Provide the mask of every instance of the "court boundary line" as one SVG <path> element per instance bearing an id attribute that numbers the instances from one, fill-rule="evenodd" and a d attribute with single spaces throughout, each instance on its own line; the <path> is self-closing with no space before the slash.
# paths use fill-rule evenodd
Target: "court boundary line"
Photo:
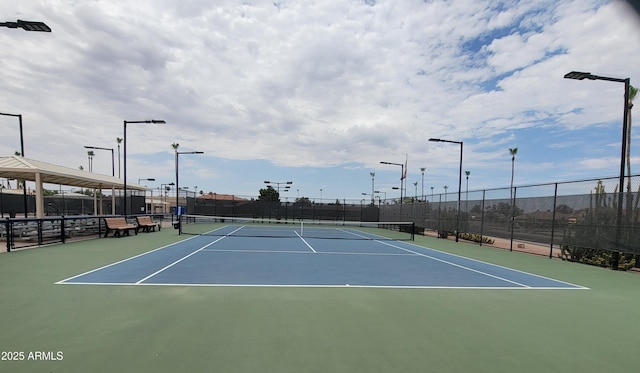
<path id="1" fill-rule="evenodd" d="M 188 238 L 165 245 L 152 250 L 141 253 L 109 264 L 90 270 L 56 282 L 53 284 L 65 284 L 66 281 L 69 281 L 82 276 L 90 274 L 97 271 L 129 261 L 155 252 L 183 242 L 198 238 L 200 236 L 194 236 Z"/>
<path id="2" fill-rule="evenodd" d="M 530 291 L 541 290 L 589 290 L 588 288 L 580 287 L 531 287 L 515 286 L 511 287 L 503 286 L 489 286 L 485 287 L 477 286 L 448 286 L 436 285 L 432 286 L 418 285 L 414 286 L 410 285 L 352 285 L 348 284 L 332 285 L 326 284 L 322 285 L 318 284 L 234 284 L 217 283 L 215 284 L 197 283 L 148 283 L 126 282 L 113 283 L 103 282 L 69 282 L 62 285 L 83 285 L 106 286 L 156 286 L 179 287 L 213 287 L 264 288 L 348 288 L 371 289 L 405 289 L 409 290 L 414 289 L 443 289 L 466 290 L 508 290 L 521 291 L 526 290 Z"/>
<path id="3" fill-rule="evenodd" d="M 381 253 L 359 252 L 335 251 L 319 251 L 321 252 L 314 251 L 314 252 L 298 250 L 271 250 L 249 249 L 205 249 L 201 252 L 221 252 L 244 253 L 280 253 L 307 254 L 330 255 L 358 255 L 381 256 L 420 256 L 410 253 Z"/>
<path id="4" fill-rule="evenodd" d="M 504 266 L 486 262 L 456 254 L 450 253 L 428 247 L 422 246 L 409 242 L 403 242 L 409 245 L 425 250 L 431 250 L 440 253 L 476 262 L 493 266 L 507 270 L 531 276 L 572 286 L 579 288 L 590 289 L 579 285 L 543 276 Z M 441 259 L 400 247 L 385 241 L 379 240 L 375 240 L 376 242 L 402 250 L 406 251 L 435 260 L 454 266 L 477 273 L 523 286 L 527 286 L 525 285 L 512 281 L 477 270 L 470 268 Z M 351 232 L 352 234 L 357 235 L 359 234 Z"/>
<path id="5" fill-rule="evenodd" d="M 422 246 L 412 243 L 406 243 L 409 245 L 419 248 L 433 251 L 472 261 L 476 262 L 490 265 L 504 269 L 544 279 L 561 283 L 572 286 L 576 288 L 584 289 L 589 290 L 590 288 L 584 286 L 553 278 L 546 276 L 535 274 L 521 270 L 497 264 L 491 263 L 477 259 L 473 258 L 466 257 L 458 254 L 450 253 L 443 251 L 431 248 L 431 247 Z"/>
<path id="6" fill-rule="evenodd" d="M 74 285 L 117 285 L 186 286 L 251 287 L 342 287 L 380 288 L 405 288 L 444 289 L 504 289 L 511 290 L 520 289 L 543 290 L 588 290 L 590 288 L 568 282 L 492 263 L 447 252 L 405 241 L 399 242 L 424 250 L 429 250 L 447 255 L 528 275 L 566 285 L 571 287 L 532 287 L 463 266 L 392 244 L 383 240 L 362 236 L 373 241 L 405 251 L 417 256 L 421 256 L 484 275 L 517 285 L 517 287 L 470 287 L 448 286 L 398 286 L 320 285 L 270 285 L 256 284 L 252 285 L 242 284 L 166 284 L 144 283 L 140 282 L 146 280 L 191 256 L 202 251 L 212 252 L 217 250 L 204 250 L 208 247 L 244 227 L 243 226 L 231 232 L 159 270 L 135 283 L 105 283 L 83 282 L 67 282 L 76 278 L 150 254 L 168 247 L 195 239 L 204 235 L 195 235 L 186 239 L 174 242 L 149 251 L 132 256 L 56 282 L 53 284 Z M 383 255 L 379 253 L 374 254 L 368 253 L 354 253 L 361 255 Z M 342 252 L 323 252 L 323 254 L 342 254 Z M 225 225 L 208 232 L 216 231 L 230 225 Z M 348 232 L 348 233 L 360 236 L 355 232 Z M 241 252 L 244 250 L 228 250 Z M 288 253 L 293 251 L 282 251 Z M 309 253 L 305 251 L 300 253 Z"/>

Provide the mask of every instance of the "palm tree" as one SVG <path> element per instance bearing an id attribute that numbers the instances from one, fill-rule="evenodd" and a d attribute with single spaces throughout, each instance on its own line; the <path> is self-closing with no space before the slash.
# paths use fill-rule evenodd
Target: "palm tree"
<path id="1" fill-rule="evenodd" d="M 638 88 L 629 85 L 628 100 L 627 122 L 626 145 L 626 160 L 628 180 L 627 183 L 627 211 L 632 211 L 633 200 L 632 196 L 631 185 L 631 165 L 630 158 L 631 136 L 631 110 L 633 106 L 633 101 L 637 95 L 638 91 Z M 631 215 L 627 214 L 628 219 L 631 219 Z"/>
<path id="2" fill-rule="evenodd" d="M 517 147 L 515 148 L 509 148 L 509 151 L 512 158 L 512 165 L 510 193 L 510 199 L 513 200 L 513 191 L 514 173 L 515 157 L 517 153 L 518 149 Z"/>
<path id="3" fill-rule="evenodd" d="M 466 170 L 465 172 L 466 176 L 466 196 L 465 207 L 465 211 L 468 211 L 468 193 L 469 179 L 470 171 Z"/>
<path id="4" fill-rule="evenodd" d="M 120 144 L 122 143 L 123 139 L 118 137 L 116 138 L 118 150 L 118 176 L 120 179 L 120 163 L 121 165 L 120 156 Z"/>
<path id="5" fill-rule="evenodd" d="M 627 170 L 627 174 L 629 178 L 627 186 L 627 193 L 631 193 L 631 182 L 630 178 L 631 174 L 630 155 L 631 137 L 631 110 L 633 107 L 633 101 L 636 97 L 638 92 L 638 88 L 629 85 L 628 110 L 627 115 L 627 133 L 626 156 Z"/>
<path id="6" fill-rule="evenodd" d="M 89 172 L 92 172 L 92 164 L 93 156 L 95 155 L 94 151 L 91 150 L 87 152 L 88 156 L 88 160 Z"/>

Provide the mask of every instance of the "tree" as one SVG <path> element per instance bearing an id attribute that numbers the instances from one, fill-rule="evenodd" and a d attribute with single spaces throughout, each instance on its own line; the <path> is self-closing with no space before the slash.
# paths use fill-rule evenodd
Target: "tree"
<path id="1" fill-rule="evenodd" d="M 630 159 L 631 137 L 631 118 L 632 120 L 631 110 L 633 107 L 633 101 L 636 97 L 638 92 L 638 88 L 629 85 L 628 107 L 627 116 L 626 152 L 626 156 L 627 174 L 629 177 L 627 183 L 627 211 L 631 211 L 632 202 L 631 193 L 631 168 Z"/>
<path id="2" fill-rule="evenodd" d="M 94 151 L 91 150 L 87 152 L 88 158 L 88 162 L 89 172 L 92 172 L 92 161 L 95 154 Z"/>
<path id="3" fill-rule="evenodd" d="M 122 143 L 123 139 L 118 137 L 116 138 L 118 150 L 118 178 L 120 178 L 120 163 L 121 165 L 120 156 L 120 144 Z"/>
<path id="4" fill-rule="evenodd" d="M 307 197 L 298 197 L 300 198 L 296 198 L 295 203 L 299 205 L 310 206 L 312 205 L 311 200 Z"/>
<path id="5" fill-rule="evenodd" d="M 278 202 L 280 201 L 279 197 L 279 193 L 270 185 L 265 188 L 260 189 L 259 192 L 259 196 L 258 200 L 261 201 L 272 201 Z"/>

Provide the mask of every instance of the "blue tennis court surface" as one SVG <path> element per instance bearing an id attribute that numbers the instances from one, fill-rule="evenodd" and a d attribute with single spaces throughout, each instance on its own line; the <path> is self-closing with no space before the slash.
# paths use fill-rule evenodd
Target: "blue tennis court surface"
<path id="1" fill-rule="evenodd" d="M 580 286 L 415 245 L 409 242 L 372 239 L 341 240 L 300 237 L 296 235 L 289 237 L 236 237 L 229 231 L 230 235 L 210 236 L 192 236 L 182 241 L 60 281 L 58 284 L 133 285 L 208 286 L 253 286 L 354 287 L 521 289 L 586 289 Z M 354 231 L 353 235 L 363 235 Z"/>

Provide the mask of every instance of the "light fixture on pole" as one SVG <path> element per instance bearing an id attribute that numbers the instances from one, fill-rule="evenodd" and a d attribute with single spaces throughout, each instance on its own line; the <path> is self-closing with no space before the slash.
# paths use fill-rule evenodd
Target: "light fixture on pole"
<path id="1" fill-rule="evenodd" d="M 153 120 L 131 121 L 126 121 L 125 119 L 123 129 L 124 133 L 123 134 L 123 165 L 124 175 L 123 188 L 124 198 L 123 215 L 127 216 L 127 161 L 126 157 L 127 153 L 127 136 L 126 134 L 127 124 L 140 124 L 144 123 L 153 124 L 162 124 L 167 123 L 163 120 Z"/>
<path id="2" fill-rule="evenodd" d="M 112 165 L 112 176 L 116 177 L 115 176 L 114 155 L 114 150 L 113 148 L 109 148 L 90 146 L 84 146 L 84 148 L 89 149 L 93 149 L 102 150 L 111 151 Z"/>
<path id="3" fill-rule="evenodd" d="M 23 128 L 22 115 L 18 114 L 0 113 L 0 115 L 5 116 L 17 117 L 19 122 L 20 144 L 20 152 L 22 157 L 25 157 L 24 150 L 24 141 Z M 25 218 L 28 217 L 27 191 L 26 185 L 26 181 L 23 181 L 23 194 L 24 214 Z"/>
<path id="4" fill-rule="evenodd" d="M 178 152 L 176 149 L 175 156 L 175 174 L 176 178 L 175 182 L 176 190 L 176 214 L 178 233 L 181 234 L 180 212 L 179 199 L 179 190 L 180 192 L 179 185 L 179 155 L 194 154 L 204 154 L 204 152 L 200 151 L 182 152 Z"/>
<path id="5" fill-rule="evenodd" d="M 401 166 L 401 177 L 400 196 L 400 204 L 404 203 L 403 202 L 403 192 L 404 168 L 404 164 L 381 161 L 380 163 L 383 164 L 390 165 L 394 165 Z"/>
<path id="6" fill-rule="evenodd" d="M 622 213 L 624 198 L 623 188 L 625 175 L 628 122 L 629 104 L 629 100 L 630 78 L 618 78 L 594 75 L 588 72 L 571 71 L 563 76 L 567 79 L 582 80 L 586 79 L 593 80 L 601 80 L 622 83 L 624 84 L 624 96 L 623 119 L 620 168 L 619 179 L 619 188 L 615 235 L 615 244 L 620 247 L 621 243 Z M 619 255 L 619 251 L 614 251 L 611 263 L 613 269 L 618 270 Z"/>
<path id="7" fill-rule="evenodd" d="M 461 198 L 462 171 L 463 151 L 463 141 L 455 141 L 435 138 L 431 138 L 427 141 L 434 142 L 442 142 L 458 144 L 460 145 L 460 150 L 459 173 L 458 196 L 457 210 L 455 240 L 457 243 L 459 240 L 460 220 Z"/>
<path id="8" fill-rule="evenodd" d="M 18 20 L 15 22 L 0 22 L 0 27 L 15 28 L 20 28 L 26 31 L 47 32 L 52 32 L 49 26 L 42 22 L 36 21 L 30 21 Z"/>
<path id="9" fill-rule="evenodd" d="M 166 206 L 168 197 L 167 192 L 172 189 L 170 187 L 175 185 L 174 181 L 169 183 L 165 183 L 161 184 L 160 190 L 161 196 L 161 201 L 163 205 L 162 208 L 162 212 L 164 213 L 168 212 L 166 210 Z"/>
<path id="10" fill-rule="evenodd" d="M 140 181 L 144 180 L 147 181 L 155 181 L 155 178 L 141 178 L 139 179 L 138 179 L 137 183 L 140 184 Z M 151 207 L 152 213 L 154 212 L 153 205 L 153 189 L 151 189 Z M 145 215 L 147 212 L 146 193 L 146 191 L 145 190 Z"/>
<path id="11" fill-rule="evenodd" d="M 280 182 L 264 181 L 264 183 L 268 185 L 271 184 L 275 184 L 277 188 L 278 195 L 279 197 L 280 191 L 280 185 L 285 185 L 283 192 L 284 192 L 288 191 L 291 187 L 292 183 L 292 181 Z"/>

